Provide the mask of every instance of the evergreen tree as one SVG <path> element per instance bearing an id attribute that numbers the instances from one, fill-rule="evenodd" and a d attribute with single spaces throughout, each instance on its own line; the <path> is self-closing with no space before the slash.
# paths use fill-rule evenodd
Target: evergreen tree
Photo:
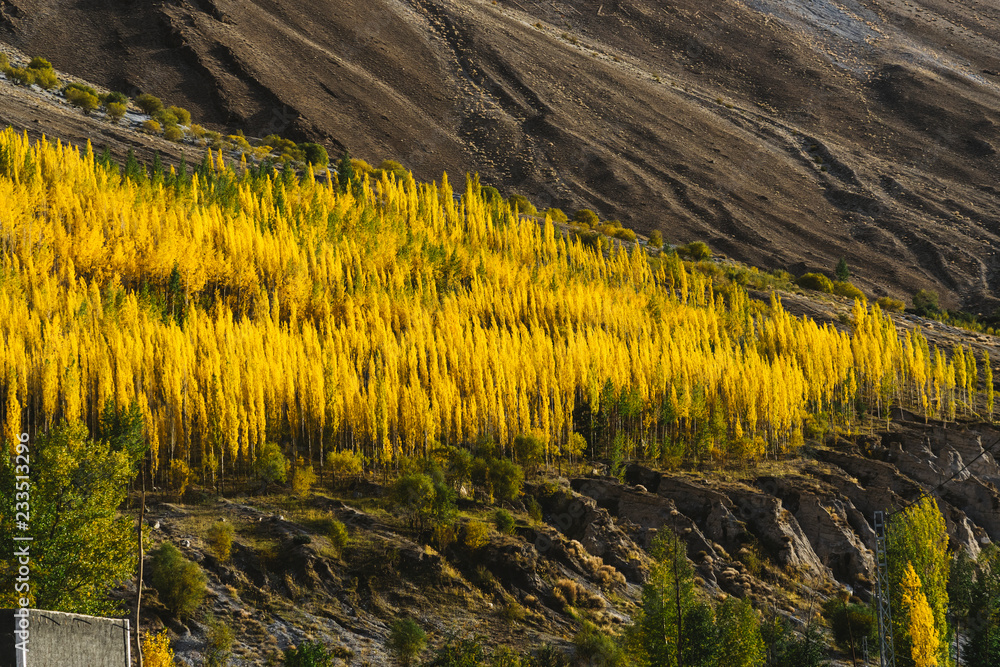
<path id="1" fill-rule="evenodd" d="M 848 265 L 845 258 L 841 257 L 838 262 L 835 269 L 835 276 L 838 281 L 848 281 L 851 275 Z"/>
<path id="2" fill-rule="evenodd" d="M 338 165 L 338 181 L 342 192 L 346 192 L 354 176 L 354 171 L 349 152 L 345 149 L 341 156 Z"/>

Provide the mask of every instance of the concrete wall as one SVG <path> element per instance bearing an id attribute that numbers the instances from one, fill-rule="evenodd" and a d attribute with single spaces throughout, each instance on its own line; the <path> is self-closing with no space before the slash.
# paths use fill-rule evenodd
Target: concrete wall
<path id="1" fill-rule="evenodd" d="M 27 653 L 17 651 L 15 645 L 21 640 L 14 635 L 15 624 L 19 622 L 12 609 L 2 609 L 0 613 L 0 667 L 130 667 L 129 619 L 105 618 L 32 609 L 27 613 L 29 618 Z"/>

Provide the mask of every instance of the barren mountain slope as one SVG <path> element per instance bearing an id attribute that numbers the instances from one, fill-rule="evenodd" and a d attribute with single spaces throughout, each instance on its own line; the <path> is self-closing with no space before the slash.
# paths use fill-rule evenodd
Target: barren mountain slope
<path id="1" fill-rule="evenodd" d="M 45 54 L 59 68 L 118 89 L 148 91 L 193 109 L 196 118 L 261 134 L 273 131 L 314 138 L 368 160 L 397 158 L 423 178 L 474 169 L 509 192 L 524 192 L 542 206 L 591 207 L 646 232 L 659 227 L 670 241 L 706 240 L 717 250 L 754 264 L 800 271 L 829 268 L 844 254 L 867 291 L 904 296 L 923 286 L 942 290 L 947 304 L 992 310 L 1000 265 L 994 253 L 1000 241 L 1000 191 L 994 187 L 1000 74 L 1000 10 L 981 2 L 870 0 L 844 2 L 581 0 L 570 2 L 419 0 L 304 0 L 180 0 L 143 3 L 100 0 L 0 0 L 0 37 L 31 54 Z M 0 99 L 0 122 L 16 122 L 15 100 Z"/>

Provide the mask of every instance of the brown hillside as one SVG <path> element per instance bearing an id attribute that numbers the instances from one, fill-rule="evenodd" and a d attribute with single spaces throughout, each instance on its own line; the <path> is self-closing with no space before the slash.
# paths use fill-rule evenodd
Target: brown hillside
<path id="1" fill-rule="evenodd" d="M 370 161 L 397 158 L 423 178 L 474 169 L 506 191 L 528 194 L 541 206 L 591 207 L 646 232 L 658 227 L 671 242 L 705 239 L 717 250 L 755 265 L 828 272 L 844 254 L 867 292 L 905 296 L 924 286 L 942 290 L 944 303 L 992 311 L 1000 266 L 994 252 L 1000 241 L 1000 190 L 996 189 L 1000 10 L 983 2 L 828 0 L 678 0 L 470 1 L 442 0 L 299 0 L 178 0 L 167 2 L 0 0 L 0 37 L 30 54 L 44 54 L 60 69 L 123 91 L 145 90 L 192 109 L 197 119 L 262 134 L 274 131 L 316 139 Z M 0 122 L 23 122 L 24 111 L 7 97 L 0 101 Z"/>

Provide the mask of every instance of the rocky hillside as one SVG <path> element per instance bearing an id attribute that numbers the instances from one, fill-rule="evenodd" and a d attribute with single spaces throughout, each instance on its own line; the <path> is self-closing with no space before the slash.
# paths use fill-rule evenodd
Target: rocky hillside
<path id="1" fill-rule="evenodd" d="M 442 548 L 429 534 L 411 530 L 386 500 L 384 488 L 369 480 L 333 492 L 324 488 L 303 501 L 257 496 L 185 504 L 154 503 L 148 515 L 155 541 L 171 540 L 210 574 L 209 609 L 236 629 L 236 665 L 260 664 L 277 651 L 308 640 L 327 642 L 349 664 L 391 664 L 385 645 L 390 623 L 400 616 L 412 616 L 427 629 L 432 647 L 456 636 L 482 636 L 488 644 L 507 644 L 524 651 L 547 644 L 569 653 L 583 617 L 616 632 L 633 614 L 650 562 L 645 551 L 655 533 L 668 527 L 682 535 L 705 594 L 749 596 L 760 609 L 792 618 L 801 626 L 827 596 L 848 585 L 863 601 L 871 597 L 874 538 L 871 516 L 875 510 L 902 506 L 931 489 L 944 513 L 952 545 L 977 555 L 982 544 L 1000 539 L 1000 525 L 994 509 L 1000 502 L 1000 467 L 991 451 L 1000 440 L 1000 430 L 991 425 L 925 423 L 900 413 L 889 429 L 808 448 L 801 460 L 763 464 L 754 470 L 705 473 L 694 470 L 666 472 L 632 464 L 622 480 L 602 474 L 601 465 L 586 475 L 529 482 L 524 493 L 541 504 L 541 520 L 531 518 L 524 502 L 511 505 L 517 525 L 509 536 L 492 530 L 483 545 L 470 550 L 459 531 L 456 542 Z M 180 657 L 195 665 L 201 659 L 207 628 L 202 615 L 186 624 L 173 620 L 149 590 L 143 621 L 146 628 L 168 627 Z M 233 523 L 236 537 L 231 561 L 220 563 L 205 540 L 206 527 L 219 520 Z M 318 527 L 317 518 L 332 515 L 348 526 L 351 541 L 339 551 Z M 469 499 L 461 500 L 459 525 L 491 520 L 492 509 Z"/>
<path id="2" fill-rule="evenodd" d="M 752 264 L 794 271 L 829 270 L 843 254 L 870 293 L 905 296 L 924 286 L 941 290 L 946 304 L 990 311 L 996 306 L 999 191 L 995 187 L 1000 51 L 997 9 L 988 3 L 909 0 L 835 2 L 583 0 L 478 0 L 318 1 L 178 0 L 61 3 L 44 0 L 1 0 L 0 37 L 28 53 L 48 56 L 58 68 L 125 92 L 148 91 L 194 110 L 197 119 L 262 135 L 274 131 L 316 139 L 369 160 L 397 158 L 423 178 L 474 169 L 507 191 L 529 194 L 539 206 L 590 207 L 646 232 L 658 227 L 670 241 L 706 240 L 716 249 Z M 17 99 L 0 97 L 0 122 L 31 125 Z"/>

